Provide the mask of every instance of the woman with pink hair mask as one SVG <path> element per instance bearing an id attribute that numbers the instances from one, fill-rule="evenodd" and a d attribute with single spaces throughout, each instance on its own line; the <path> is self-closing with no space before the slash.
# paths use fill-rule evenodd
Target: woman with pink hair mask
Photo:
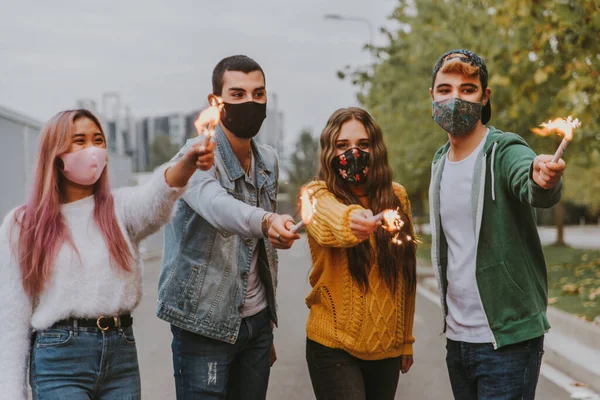
<path id="1" fill-rule="evenodd" d="M 3 326 L 0 342 L 0 391 L 2 398 L 17 400 L 25 399 L 27 362 L 30 357 L 30 382 L 34 399 L 140 399 L 140 376 L 131 313 L 141 299 L 141 259 L 139 249 L 140 242 L 167 222 L 176 201 L 183 192 L 189 179 L 197 169 L 206 170 L 212 168 L 214 144 L 193 147 L 178 161 L 157 169 L 150 180 L 143 185 L 111 191 L 108 180 L 106 139 L 98 118 L 86 109 L 61 111 L 45 125 L 40 136 L 38 162 L 32 189 L 26 203 L 7 215 L 0 229 L 0 294 L 2 301 L 0 316 Z"/>

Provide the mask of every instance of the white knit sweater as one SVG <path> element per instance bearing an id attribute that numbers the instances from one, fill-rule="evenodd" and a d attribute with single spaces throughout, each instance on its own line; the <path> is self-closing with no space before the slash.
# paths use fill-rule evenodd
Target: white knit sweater
<path id="1" fill-rule="evenodd" d="M 110 265 L 108 249 L 93 217 L 94 196 L 61 206 L 61 210 L 71 234 L 79 255 L 66 243 L 60 249 L 54 264 L 52 274 L 34 307 L 23 289 L 20 267 L 14 253 L 18 229 L 13 223 L 14 211 L 7 215 L 0 229 L 0 322 L 0 398 L 18 400 L 26 398 L 26 382 L 27 362 L 30 346 L 30 328 L 41 330 L 64 318 L 75 317 L 95 318 L 102 315 L 116 315 L 131 312 L 139 303 L 142 293 L 139 244 L 144 238 L 158 230 L 170 218 L 174 203 L 186 188 L 170 188 L 164 180 L 165 166 L 156 171 L 148 182 L 140 186 L 124 188 L 113 191 L 117 219 L 134 258 L 133 272 L 127 273 L 118 267 Z"/>

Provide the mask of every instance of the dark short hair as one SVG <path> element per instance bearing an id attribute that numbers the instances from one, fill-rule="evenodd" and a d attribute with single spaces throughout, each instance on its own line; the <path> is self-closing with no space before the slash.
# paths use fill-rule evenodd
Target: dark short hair
<path id="1" fill-rule="evenodd" d="M 244 55 L 233 55 L 235 56 L 230 56 L 223 59 L 216 65 L 213 71 L 212 78 L 213 94 L 220 96 L 222 95 L 223 87 L 223 79 L 226 71 L 239 71 L 247 74 L 254 71 L 260 71 L 266 83 L 266 78 L 263 70 L 259 64 L 251 58 Z"/>
<path id="2" fill-rule="evenodd" d="M 487 67 L 483 59 L 476 54 L 468 50 L 462 49 L 456 49 L 444 53 L 437 61 L 432 72 L 432 82 L 431 87 L 434 88 L 436 77 L 445 62 L 451 59 L 457 58 L 462 62 L 478 67 L 480 82 L 484 91 L 488 86 L 488 72 Z M 483 106 L 481 119 L 483 124 L 487 124 L 491 118 L 491 98 L 484 107 Z"/>

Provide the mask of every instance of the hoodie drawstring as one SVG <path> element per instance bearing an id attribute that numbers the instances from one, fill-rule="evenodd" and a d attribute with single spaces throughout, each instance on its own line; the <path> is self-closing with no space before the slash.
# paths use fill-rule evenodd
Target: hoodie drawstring
<path id="1" fill-rule="evenodd" d="M 497 142 L 494 142 L 493 149 L 492 148 L 491 167 L 491 175 L 492 195 L 492 200 L 495 201 L 495 177 L 494 170 L 495 158 L 495 154 L 496 148 L 498 144 Z"/>

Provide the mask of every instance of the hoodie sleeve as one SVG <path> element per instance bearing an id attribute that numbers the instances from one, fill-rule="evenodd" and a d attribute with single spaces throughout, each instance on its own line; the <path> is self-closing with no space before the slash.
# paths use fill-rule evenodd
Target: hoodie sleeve
<path id="1" fill-rule="evenodd" d="M 0 319 L 3 323 L 2 333 L 0 337 L 0 392 L 2 398 L 20 400 L 25 400 L 27 387 L 26 378 L 29 352 L 30 348 L 30 324 L 32 312 L 32 304 L 22 285 L 22 281 L 20 267 L 13 252 L 16 248 L 17 229 L 11 229 L 14 225 L 14 212 L 10 212 L 0 228 L 0 293 L 2 293 L 2 307 L 0 307 Z"/>
<path id="2" fill-rule="evenodd" d="M 524 139 L 514 134 L 510 134 L 510 139 L 498 146 L 496 158 L 497 160 L 496 165 L 501 169 L 504 179 L 504 183 L 510 192 L 523 203 L 533 207 L 544 208 L 549 208 L 555 205 L 560 201 L 562 189 L 562 179 L 554 189 L 544 189 L 535 183 L 532 176 L 533 168 L 533 162 L 536 156 L 532 149 L 527 144 Z"/>

